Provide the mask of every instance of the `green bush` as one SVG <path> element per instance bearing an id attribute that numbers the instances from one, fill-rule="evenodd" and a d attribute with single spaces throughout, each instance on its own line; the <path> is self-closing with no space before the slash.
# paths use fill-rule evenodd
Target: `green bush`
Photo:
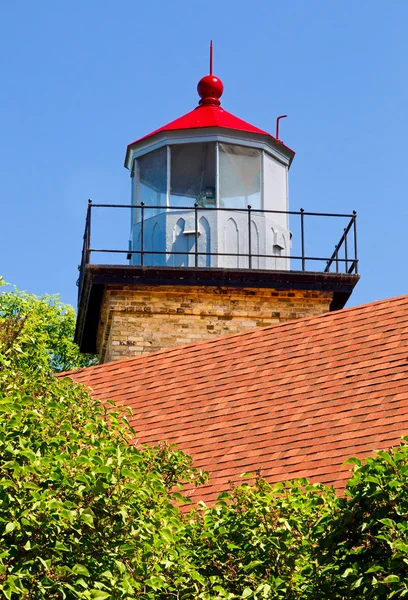
<path id="1" fill-rule="evenodd" d="M 96 363 L 96 358 L 91 355 L 81 354 L 78 347 L 73 341 L 75 329 L 76 316 L 73 306 L 62 303 L 56 295 L 37 296 L 15 289 L 0 292 L 0 325 L 4 345 L 8 339 L 9 348 L 13 347 L 14 352 L 13 361 L 17 368 L 46 371 L 50 369 L 56 372 L 65 371 L 89 366 Z M 4 281 L 0 276 L 0 287 L 5 285 Z M 18 344 L 13 343 L 18 337 Z"/>
<path id="2" fill-rule="evenodd" d="M 204 476 L 191 468 L 191 459 L 176 449 L 163 444 L 155 448 L 138 448 L 129 441 L 136 435 L 123 412 L 111 406 L 103 406 L 91 399 L 85 389 L 67 379 L 55 379 L 44 361 L 37 370 L 25 328 L 30 319 L 17 319 L 12 315 L 3 318 L 0 337 L 0 592 L 4 598 L 84 598 L 88 599 L 154 597 L 167 569 L 179 559 L 174 543 L 182 527 L 177 504 L 182 497 L 175 489 L 184 482 L 204 481 Z"/>

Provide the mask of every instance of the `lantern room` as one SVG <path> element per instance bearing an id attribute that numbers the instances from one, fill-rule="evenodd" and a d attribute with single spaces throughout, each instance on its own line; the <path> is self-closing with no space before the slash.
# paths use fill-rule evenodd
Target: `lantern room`
<path id="1" fill-rule="evenodd" d="M 208 75 L 198 83 L 199 103 L 196 109 L 128 146 L 125 165 L 130 170 L 132 185 L 132 215 L 128 257 L 131 265 L 183 267 L 216 267 L 274 269 L 284 270 L 289 268 L 290 240 L 288 217 L 288 172 L 295 153 L 276 138 L 227 112 L 219 105 L 224 86 L 216 76 Z"/>

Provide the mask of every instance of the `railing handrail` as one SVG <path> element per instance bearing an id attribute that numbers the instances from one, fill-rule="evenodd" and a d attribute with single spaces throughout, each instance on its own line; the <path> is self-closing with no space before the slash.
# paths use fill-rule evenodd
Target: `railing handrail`
<path id="1" fill-rule="evenodd" d="M 181 210 L 194 211 L 196 206 L 187 206 L 147 205 L 143 202 L 140 204 L 103 204 L 91 203 L 91 208 L 120 208 L 135 209 L 139 208 L 161 210 L 164 212 L 172 210 Z M 355 214 L 355 210 L 352 214 L 346 213 L 323 213 L 303 211 L 304 216 L 332 217 L 341 218 L 353 218 Z M 298 211 L 289 211 L 255 208 L 251 205 L 250 211 L 254 212 L 263 213 L 294 215 L 302 215 L 302 208 Z M 203 206 L 197 206 L 200 211 L 208 210 L 213 211 L 247 212 L 249 207 L 237 208 L 223 207 L 213 206 L 209 207 Z"/>
<path id="2" fill-rule="evenodd" d="M 300 256 L 292 255 L 283 255 L 259 254 L 251 252 L 252 253 L 242 253 L 204 252 L 197 251 L 197 256 L 223 256 L 262 258 L 274 258 L 285 259 L 302 260 L 303 257 L 305 260 L 318 261 L 322 262 L 327 261 L 327 257 Z M 124 254 L 141 255 L 142 253 L 146 255 L 180 255 L 184 256 L 189 253 L 185 251 L 173 251 L 140 250 L 131 250 L 90 248 L 90 252 L 99 253 Z M 354 262 L 354 259 L 337 258 L 338 262 Z M 241 270 L 246 267 L 240 267 Z"/>

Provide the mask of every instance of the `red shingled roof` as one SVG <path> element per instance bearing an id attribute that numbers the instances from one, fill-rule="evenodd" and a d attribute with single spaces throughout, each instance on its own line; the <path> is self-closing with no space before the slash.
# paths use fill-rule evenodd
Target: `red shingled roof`
<path id="1" fill-rule="evenodd" d="M 302 476 L 341 488 L 349 476 L 348 468 L 341 463 L 351 455 L 365 456 L 373 450 L 398 444 L 401 435 L 408 433 L 408 295 L 332 313 L 307 318 L 199 343 L 176 347 L 136 358 L 122 360 L 69 373 L 72 378 L 91 387 L 95 398 L 114 400 L 132 407 L 134 411 L 133 425 L 139 433 L 139 441 L 153 444 L 165 439 L 174 442 L 193 455 L 195 464 L 210 471 L 210 485 L 194 495 L 210 502 L 221 491 L 228 488 L 229 480 L 238 481 L 241 473 L 261 468 L 263 475 L 272 481 Z"/>

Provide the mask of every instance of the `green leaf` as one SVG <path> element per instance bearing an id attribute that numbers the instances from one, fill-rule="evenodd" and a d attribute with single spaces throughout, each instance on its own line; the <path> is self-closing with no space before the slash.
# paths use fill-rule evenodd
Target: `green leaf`
<path id="1" fill-rule="evenodd" d="M 363 577 L 360 577 L 354 582 L 353 583 L 351 586 L 352 589 L 356 589 L 360 587 L 362 587 L 361 586 L 363 582 Z"/>
<path id="2" fill-rule="evenodd" d="M 145 580 L 145 583 L 153 589 L 155 590 L 159 590 L 164 588 L 165 586 L 164 578 L 156 576 L 151 576 L 150 578 Z"/>
<path id="3" fill-rule="evenodd" d="M 168 528 L 164 528 L 161 530 L 161 534 L 164 539 L 169 543 L 173 542 L 174 540 L 172 533 Z"/>
<path id="4" fill-rule="evenodd" d="M 14 482 L 12 480 L 8 479 L 4 479 L 0 480 L 0 486 L 5 487 L 3 488 L 12 487 L 16 487 Z"/>
<path id="5" fill-rule="evenodd" d="M 81 520 L 83 521 L 89 526 L 93 528 L 94 526 L 94 517 L 93 512 L 88 509 L 85 509 L 81 514 Z"/>
<path id="6" fill-rule="evenodd" d="M 342 577 L 346 578 L 355 573 L 355 570 L 352 568 L 347 568 L 342 575 Z"/>
<path id="7" fill-rule="evenodd" d="M 387 518 L 383 518 L 385 519 L 379 519 L 379 523 L 380 522 L 384 524 L 389 527 L 395 527 L 396 525 L 395 521 L 392 521 L 394 520 Z"/>
<path id="8" fill-rule="evenodd" d="M 138 477 L 136 473 L 125 467 L 124 466 L 121 470 L 121 474 L 124 478 L 125 477 L 133 479 L 137 479 Z"/>
<path id="9" fill-rule="evenodd" d="M 356 457 L 351 457 L 346 460 L 345 460 L 343 464 L 347 465 L 348 464 L 352 464 L 357 466 L 361 466 L 362 464 L 362 460 Z"/>
<path id="10" fill-rule="evenodd" d="M 400 581 L 400 577 L 394 574 L 391 574 L 384 578 L 383 583 L 387 583 L 385 584 L 392 583 L 399 583 Z"/>
<path id="11" fill-rule="evenodd" d="M 15 522 L 8 522 L 4 530 L 5 534 L 10 533 L 14 530 L 16 526 Z"/>
<path id="12" fill-rule="evenodd" d="M 89 577 L 91 576 L 87 568 L 83 565 L 79 564 L 75 564 L 73 568 L 72 569 L 73 573 L 77 574 L 82 576 Z"/>
<path id="13" fill-rule="evenodd" d="M 24 488 L 29 489 L 37 490 L 41 489 L 40 487 L 35 484 L 31 482 L 26 482 L 22 485 L 24 485 Z"/>

